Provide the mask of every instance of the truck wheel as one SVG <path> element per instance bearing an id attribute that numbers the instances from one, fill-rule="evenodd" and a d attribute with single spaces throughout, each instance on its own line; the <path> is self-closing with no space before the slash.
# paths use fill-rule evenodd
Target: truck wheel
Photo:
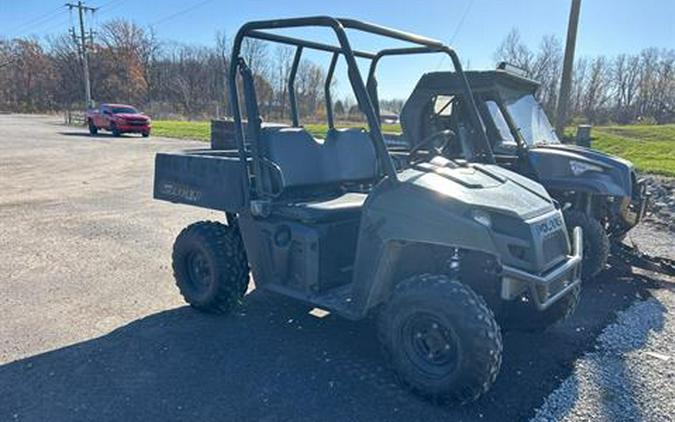
<path id="1" fill-rule="evenodd" d="M 583 231 L 583 248 L 582 277 L 585 281 L 589 281 L 601 271 L 605 268 L 609 254 L 610 246 L 609 240 L 606 231 L 599 221 L 579 211 L 572 210 L 564 213 L 565 222 L 570 236 L 575 226 L 580 226 Z"/>
<path id="2" fill-rule="evenodd" d="M 115 123 L 111 123 L 110 126 L 110 131 L 112 132 L 113 136 L 118 137 L 122 134 L 121 133 L 117 127 Z"/>
<path id="3" fill-rule="evenodd" d="M 181 232 L 174 243 L 173 254 L 173 269 L 176 283 L 184 299 L 193 307 L 200 310 L 215 313 L 228 313 L 239 303 L 247 288 L 249 280 L 249 267 L 243 243 L 238 229 L 217 222 L 203 221 L 190 225 Z"/>
<path id="4" fill-rule="evenodd" d="M 146 138 L 150 136 L 150 133 L 148 132 L 142 132 L 142 137 Z"/>
<path id="5" fill-rule="evenodd" d="M 529 332 L 541 332 L 556 324 L 565 320 L 571 316 L 575 311 L 580 299 L 581 286 L 577 285 L 569 294 L 559 300 L 550 307 L 544 311 L 538 311 L 532 303 L 526 298 L 517 299 L 513 301 L 506 302 L 502 309 L 502 316 L 500 320 L 502 326 L 505 330 L 509 330 Z"/>
<path id="6" fill-rule="evenodd" d="M 500 329 L 485 301 L 468 287 L 443 275 L 431 275 L 427 274 L 412 277 L 400 283 L 396 288 L 390 300 L 384 307 L 378 318 L 378 334 L 386 356 L 403 385 L 426 398 L 441 402 L 464 403 L 472 401 L 490 389 L 500 369 L 503 346 Z"/>
<path id="7" fill-rule="evenodd" d="M 94 136 L 95 135 L 97 134 L 98 130 L 98 129 L 93 123 L 90 119 L 88 122 L 88 128 L 90 135 Z"/>

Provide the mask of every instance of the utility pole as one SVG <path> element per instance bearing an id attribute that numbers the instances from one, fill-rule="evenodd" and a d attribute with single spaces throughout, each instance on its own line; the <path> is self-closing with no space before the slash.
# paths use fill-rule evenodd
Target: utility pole
<path id="1" fill-rule="evenodd" d="M 87 46 L 87 36 L 85 30 L 84 17 L 85 11 L 95 12 L 96 8 L 85 6 L 82 0 L 78 0 L 77 4 L 67 3 L 66 5 L 71 10 L 75 8 L 78 9 L 79 16 L 80 36 L 79 42 L 75 33 L 75 29 L 71 27 L 71 34 L 79 49 L 83 67 L 84 86 L 85 94 L 85 108 L 89 108 L 92 107 L 91 85 L 90 80 Z M 93 38 L 93 32 L 90 31 L 90 38 Z"/>
<path id="2" fill-rule="evenodd" d="M 560 89 L 557 108 L 556 131 L 559 136 L 562 137 L 567 120 L 567 114 L 571 87 L 575 48 L 581 0 L 572 0 L 568 28 L 564 59 Z"/>

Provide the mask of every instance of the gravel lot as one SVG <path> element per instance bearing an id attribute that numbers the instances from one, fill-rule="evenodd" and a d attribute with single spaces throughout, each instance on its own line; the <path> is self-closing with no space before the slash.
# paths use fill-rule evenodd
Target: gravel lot
<path id="1" fill-rule="evenodd" d="M 666 336 L 672 336 L 672 283 L 659 277 L 610 270 L 599 282 L 586 287 L 579 310 L 571 320 L 541 335 L 506 332 L 504 365 L 493 391 L 474 404 L 459 408 L 437 407 L 400 390 L 382 363 L 372 325 L 367 322 L 352 323 L 332 316 L 317 318 L 307 313 L 308 307 L 257 291 L 250 292 L 240 312 L 227 318 L 204 315 L 185 307 L 175 289 L 169 266 L 172 241 L 183 227 L 196 220 L 220 217 L 215 213 L 151 200 L 154 152 L 204 145 L 158 138 L 87 136 L 84 130 L 62 127 L 58 118 L 0 114 L 0 273 L 4 277 L 0 290 L 0 421 L 11 420 L 314 420 L 526 420 L 536 415 L 575 420 L 600 415 L 612 420 L 614 407 L 602 405 L 596 394 L 616 398 L 616 409 L 635 408 L 645 417 L 669 411 L 655 401 L 675 402 L 672 369 L 675 355 Z M 674 235 L 644 226 L 632 238 L 649 251 L 673 255 Z M 599 358 L 609 358 L 622 370 L 620 377 L 603 383 L 601 369 L 612 372 Z M 637 341 L 613 350 L 606 339 L 622 339 L 627 331 Z M 561 393 L 571 378 L 577 380 L 576 394 Z M 645 356 L 647 350 L 671 356 L 667 362 Z M 617 321 L 615 312 L 628 309 Z"/>

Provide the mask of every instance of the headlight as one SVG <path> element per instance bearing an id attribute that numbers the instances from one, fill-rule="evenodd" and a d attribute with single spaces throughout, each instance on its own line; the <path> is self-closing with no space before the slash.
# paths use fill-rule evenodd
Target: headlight
<path id="1" fill-rule="evenodd" d="M 484 226 L 490 228 L 492 224 L 492 221 L 490 216 L 487 212 L 480 210 L 473 210 L 472 213 L 472 217 L 475 221 Z"/>
<path id="2" fill-rule="evenodd" d="M 602 172 L 603 168 L 599 166 L 585 162 L 578 161 L 574 160 L 570 160 L 569 164 L 571 172 L 576 176 L 578 176 L 584 173 L 589 171 L 593 171 Z"/>

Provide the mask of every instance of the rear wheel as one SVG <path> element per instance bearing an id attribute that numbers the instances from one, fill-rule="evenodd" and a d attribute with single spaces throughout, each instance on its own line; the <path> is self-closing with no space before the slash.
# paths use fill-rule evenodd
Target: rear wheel
<path id="1" fill-rule="evenodd" d="M 88 128 L 90 135 L 94 136 L 95 135 L 97 134 L 98 130 L 98 129 L 90 119 L 88 122 Z"/>
<path id="2" fill-rule="evenodd" d="M 386 355 L 402 383 L 416 393 L 433 400 L 443 402 L 464 403 L 472 401 L 490 389 L 500 369 L 502 352 L 501 332 L 492 314 L 483 299 L 466 286 L 443 275 L 427 275 L 413 276 L 400 283 L 396 288 L 390 300 L 384 307 L 378 318 L 378 334 Z"/>
<path id="3" fill-rule="evenodd" d="M 574 227 L 578 226 L 582 228 L 583 232 L 583 248 L 582 277 L 585 281 L 589 281 L 601 271 L 605 268 L 609 255 L 610 245 L 608 236 L 604 228 L 599 221 L 580 211 L 571 210 L 565 211 L 564 216 L 568 231 L 571 237 Z"/>
<path id="4" fill-rule="evenodd" d="M 241 236 L 237 228 L 210 221 L 193 223 L 181 232 L 174 243 L 173 258 L 173 267 L 176 283 L 184 299 L 193 307 L 207 312 L 226 313 L 230 311 L 239 303 L 247 288 L 249 280 L 249 268 Z"/>

